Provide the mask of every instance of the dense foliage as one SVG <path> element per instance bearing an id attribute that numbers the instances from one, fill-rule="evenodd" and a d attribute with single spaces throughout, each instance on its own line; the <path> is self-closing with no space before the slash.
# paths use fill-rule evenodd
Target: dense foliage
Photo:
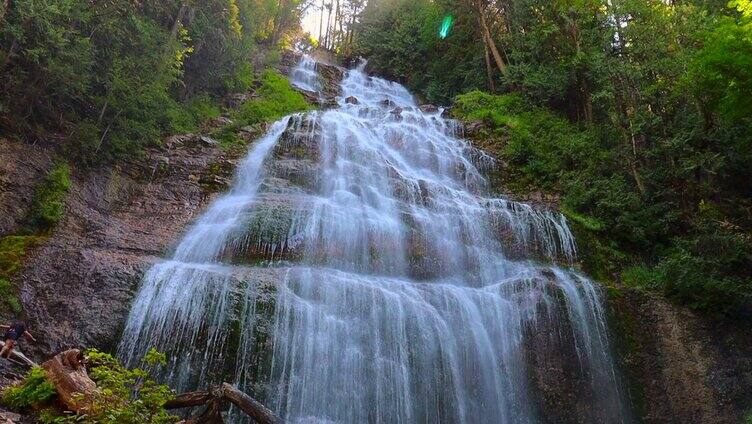
<path id="1" fill-rule="evenodd" d="M 475 42 L 474 21 L 465 14 L 458 14 L 452 30 L 452 36 L 446 39 L 440 39 L 438 33 L 445 11 L 450 12 L 458 7 L 454 1 L 443 0 L 435 1 L 424 0 L 408 1 L 369 1 L 356 28 L 352 55 L 368 58 L 371 71 L 400 81 L 432 102 L 446 102 L 455 95 L 484 85 L 485 73 L 483 65 L 483 46 Z"/>
<path id="2" fill-rule="evenodd" d="M 84 0 L 32 0 L 0 3 L 0 136 L 19 138 L 31 141 L 59 139 L 69 156 L 79 164 L 114 159 L 138 150 L 141 146 L 157 143 L 163 134 L 193 130 L 217 112 L 208 103 L 212 96 L 220 96 L 226 91 L 242 88 L 249 78 L 251 54 L 260 42 L 281 40 L 288 29 L 296 27 L 302 1 L 234 0 L 213 0 L 198 2 L 150 0 L 145 1 L 117 0 L 92 2 Z"/>
<path id="3" fill-rule="evenodd" d="M 243 102 L 231 114 L 232 124 L 224 126 L 214 131 L 211 135 L 217 139 L 222 147 L 226 149 L 240 148 L 244 146 L 244 140 L 240 138 L 239 131 L 243 128 L 253 128 L 260 131 L 264 123 L 270 122 L 292 113 L 308 110 L 312 107 L 300 92 L 294 90 L 287 77 L 271 70 L 265 70 L 258 81 L 252 81 L 257 85 L 254 97 Z"/>
<path id="4" fill-rule="evenodd" d="M 656 289 L 695 307 L 724 311 L 749 306 L 752 299 L 752 38 L 752 8 L 748 0 L 663 2 L 658 0 L 632 0 L 596 1 L 490 0 L 443 3 L 439 1 L 372 0 L 354 33 L 358 52 L 371 56 L 371 66 L 385 75 L 401 79 L 429 101 L 441 101 L 459 91 L 482 90 L 500 92 L 499 96 L 476 91 L 457 97 L 457 117 L 486 122 L 482 143 L 497 153 L 508 166 L 506 184 L 514 191 L 543 190 L 562 194 L 562 207 L 579 231 L 587 267 L 600 278 Z M 440 17 L 454 14 L 455 24 L 446 40 L 439 38 Z M 433 80 L 454 82 L 437 90 L 431 85 Z M 490 29 L 491 41 L 483 33 L 484 23 Z M 498 59 L 490 53 L 495 47 L 500 53 Z"/>

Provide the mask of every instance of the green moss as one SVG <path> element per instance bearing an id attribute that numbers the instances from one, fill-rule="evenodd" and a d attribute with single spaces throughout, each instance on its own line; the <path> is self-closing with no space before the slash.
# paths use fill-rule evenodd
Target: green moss
<path id="1" fill-rule="evenodd" d="M 16 293 L 17 289 L 11 281 L 22 265 L 23 259 L 29 249 L 40 241 L 42 237 L 34 236 L 8 236 L 0 239 L 0 295 L 2 306 L 10 308 L 16 314 L 21 312 L 22 307 Z"/>
<path id="2" fill-rule="evenodd" d="M 11 278 L 20 268 L 22 264 L 22 260 L 26 253 L 28 248 L 32 246 L 41 239 L 37 236 L 8 236 L 0 239 L 0 278 Z"/>
<path id="3" fill-rule="evenodd" d="M 643 383 L 639 369 L 639 359 L 644 350 L 644 333 L 640 324 L 630 306 L 630 302 L 625 295 L 625 291 L 614 285 L 610 285 L 607 291 L 609 308 L 607 308 L 611 339 L 613 343 L 613 347 L 616 352 L 615 358 L 621 358 L 617 365 L 627 378 L 623 380 L 626 384 L 632 406 L 639 416 L 643 416 L 646 409 L 646 402 Z"/>
<path id="4" fill-rule="evenodd" d="M 56 391 L 54 386 L 50 381 L 45 370 L 39 367 L 35 367 L 30 370 L 22 384 L 9 387 L 3 392 L 2 399 L 3 403 L 14 410 L 25 410 L 49 403 L 56 395 Z"/>
<path id="5" fill-rule="evenodd" d="M 238 134 L 242 125 L 234 124 L 224 126 L 216 130 L 209 135 L 220 143 L 220 147 L 225 151 L 230 151 L 236 148 L 243 147 L 246 145 L 246 141 Z"/>
<path id="6" fill-rule="evenodd" d="M 247 139 L 241 137 L 241 128 L 248 126 L 256 126 L 279 119 L 284 116 L 294 113 L 312 109 L 312 107 L 299 92 L 293 89 L 286 77 L 272 70 L 266 70 L 258 81 L 253 80 L 260 86 L 255 92 L 256 97 L 246 101 L 230 113 L 233 123 L 214 130 L 210 136 L 218 141 L 222 149 L 229 152 L 244 151 L 248 143 Z M 238 75 L 244 85 L 252 85 L 252 81 L 247 81 L 249 75 Z"/>
<path id="7" fill-rule="evenodd" d="M 33 230 L 47 230 L 55 226 L 64 217 L 65 200 L 71 186 L 70 173 L 70 169 L 68 165 L 64 163 L 59 163 L 52 168 L 46 176 L 45 180 L 37 190 L 34 200 L 34 207 L 30 221 Z"/>

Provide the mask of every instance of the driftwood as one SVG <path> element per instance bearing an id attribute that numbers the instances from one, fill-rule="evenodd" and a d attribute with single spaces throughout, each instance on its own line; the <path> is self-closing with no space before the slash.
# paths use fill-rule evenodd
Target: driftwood
<path id="1" fill-rule="evenodd" d="M 70 410 L 77 413 L 83 412 L 90 406 L 97 389 L 96 384 L 90 378 L 87 373 L 84 363 L 83 353 L 77 349 L 73 349 L 58 354 L 53 358 L 43 363 L 42 366 L 46 371 L 55 388 L 62 403 Z"/>
<path id="2" fill-rule="evenodd" d="M 30 367 L 34 367 L 38 365 L 18 350 L 14 349 L 10 355 L 10 359 L 20 362 Z M 5 342 L 0 340 L 0 350 L 5 347 Z"/>
<path id="3" fill-rule="evenodd" d="M 258 424 L 283 424 L 282 420 L 262 404 L 228 383 L 223 383 L 221 386 L 209 391 L 198 391 L 182 394 L 165 404 L 165 409 L 176 409 L 206 405 L 206 409 L 199 415 L 183 422 L 185 424 L 220 424 L 224 422 L 221 413 L 227 402 L 232 403 L 254 420 Z"/>

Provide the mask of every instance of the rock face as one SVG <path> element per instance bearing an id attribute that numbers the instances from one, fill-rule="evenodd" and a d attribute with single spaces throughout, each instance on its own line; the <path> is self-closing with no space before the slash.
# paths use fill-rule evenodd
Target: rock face
<path id="1" fill-rule="evenodd" d="M 54 151 L 50 148 L 46 149 L 39 146 L 34 146 L 23 143 L 18 143 L 0 138 L 0 235 L 17 232 L 32 203 L 37 185 L 42 182 L 53 163 Z"/>
<path id="2" fill-rule="evenodd" d="M 617 356 L 628 379 L 630 396 L 639 419 L 646 423 L 718 423 L 741 423 L 752 409 L 752 334 L 749 328 L 749 318 L 723 319 L 702 315 L 670 303 L 657 295 L 625 289 L 609 299 L 617 349 Z"/>
<path id="3" fill-rule="evenodd" d="M 220 149 L 198 137 L 184 137 L 170 140 L 168 150 L 148 150 L 144 158 L 115 168 L 102 168 L 83 175 L 73 175 L 70 193 L 67 199 L 65 217 L 48 238 L 26 256 L 23 268 L 15 278 L 19 288 L 28 326 L 40 343 L 32 345 L 24 342 L 20 349 L 44 357 L 70 347 L 97 347 L 107 349 L 115 346 L 133 295 L 143 273 L 151 262 L 165 253 L 186 225 L 207 202 L 214 187 L 209 187 L 205 182 L 222 173 L 223 162 L 231 170 L 235 168 L 231 160 L 223 157 Z M 5 169 L 11 164 L 11 173 L 2 172 L 2 178 L 14 182 L 2 187 L 3 206 L 12 212 L 12 219 L 3 220 L 2 235 L 13 232 L 24 214 L 35 182 L 41 181 L 52 157 L 52 151 L 4 141 L 0 152 Z"/>
<path id="4" fill-rule="evenodd" d="M 299 89 L 310 103 L 316 104 L 325 109 L 337 106 L 336 98 L 340 95 L 341 91 L 340 83 L 344 77 L 345 70 L 338 66 L 330 64 L 325 61 L 318 61 L 316 65 L 316 70 L 319 75 L 321 83 L 321 90 L 317 92 L 304 90 Z M 301 60 L 302 54 L 287 49 L 283 54 L 278 69 L 282 73 L 289 76 Z"/>

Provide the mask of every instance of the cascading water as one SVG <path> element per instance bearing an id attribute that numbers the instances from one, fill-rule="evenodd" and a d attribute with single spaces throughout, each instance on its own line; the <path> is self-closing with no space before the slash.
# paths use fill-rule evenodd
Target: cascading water
<path id="1" fill-rule="evenodd" d="M 291 422 L 362 423 L 533 423 L 546 417 L 547 384 L 565 374 L 572 382 L 570 392 L 590 408 L 571 420 L 582 422 L 622 422 L 626 420 L 610 355 L 599 291 L 587 278 L 570 270 L 541 262 L 571 262 L 575 255 L 574 241 L 563 216 L 504 199 L 486 197 L 483 171 L 494 165 L 491 159 L 457 136 L 458 124 L 440 117 L 441 111 L 422 113 L 408 92 L 400 85 L 369 76 L 361 68 L 346 72 L 338 108 L 285 118 L 252 148 L 229 193 L 218 199 L 184 236 L 171 260 L 157 264 L 147 273 L 130 315 L 119 351 L 124 360 L 134 364 L 151 346 L 168 353 L 171 359 L 164 380 L 180 391 L 231 379 L 244 390 L 264 398 L 268 406 Z M 305 89 L 318 88 L 313 61 L 305 57 L 292 75 L 293 84 Z"/>

